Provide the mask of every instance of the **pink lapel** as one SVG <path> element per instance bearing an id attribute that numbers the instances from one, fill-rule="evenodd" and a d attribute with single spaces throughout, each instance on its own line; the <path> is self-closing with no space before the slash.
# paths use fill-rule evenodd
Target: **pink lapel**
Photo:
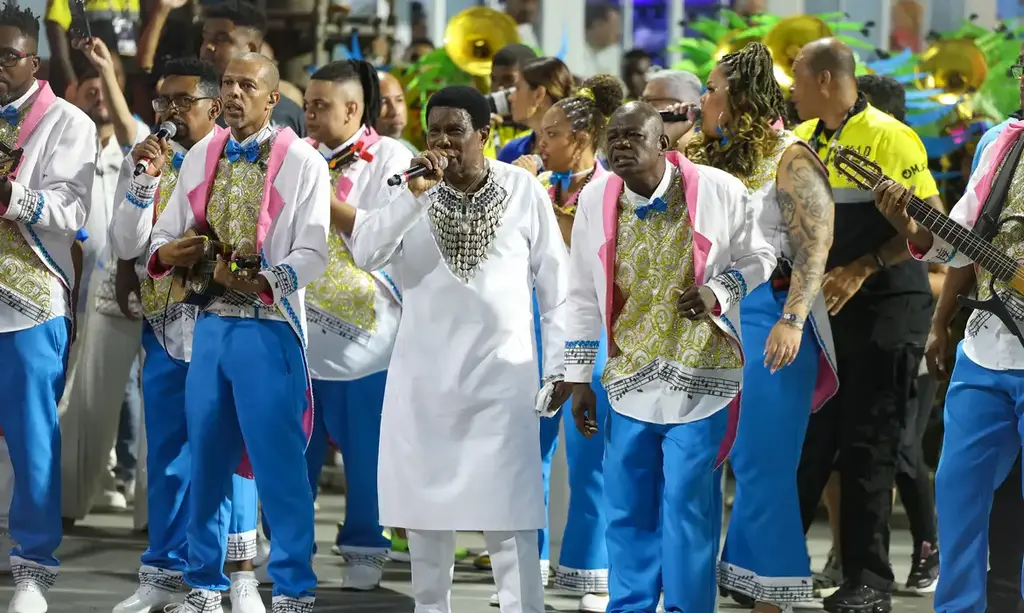
<path id="1" fill-rule="evenodd" d="M 276 177 L 281 167 L 290 147 L 298 138 L 294 131 L 286 127 L 279 130 L 274 139 L 271 150 L 266 173 L 264 191 L 258 220 L 256 248 L 260 252 L 265 239 L 274 220 L 280 212 L 285 203 L 274 183 Z"/>
<path id="2" fill-rule="evenodd" d="M 605 306 L 606 332 L 609 352 L 613 352 L 612 329 L 614 314 L 615 260 L 617 239 L 618 215 L 619 217 L 618 202 L 623 186 L 623 180 L 615 174 L 611 174 L 608 179 L 604 193 L 602 205 L 604 237 L 604 242 L 599 249 L 598 256 L 604 268 L 606 284 Z"/>
<path id="3" fill-rule="evenodd" d="M 230 130 L 225 129 L 214 134 L 207 146 L 203 180 L 187 194 L 187 196 L 197 227 L 204 232 L 207 228 L 206 210 L 216 173 L 218 163 L 230 136 Z"/>
<path id="4" fill-rule="evenodd" d="M 34 131 L 45 114 L 56 99 L 56 97 L 48 83 L 42 80 L 38 80 L 39 89 L 34 97 L 29 110 L 22 124 L 16 143 L 15 148 L 23 148 L 25 144 Z M 11 175 L 12 180 L 16 178 L 18 168 L 15 168 Z"/>
<path id="5" fill-rule="evenodd" d="M 46 112 L 56 99 L 55 96 L 47 81 L 38 80 L 39 90 L 31 107 L 22 125 L 16 145 L 16 148 L 22 148 L 39 123 Z"/>
<path id="6" fill-rule="evenodd" d="M 593 175 L 589 181 L 593 181 L 601 178 L 609 172 L 604 168 L 600 162 L 595 160 L 595 165 Z M 567 207 L 577 203 L 582 188 L 572 193 L 564 206 Z M 549 185 L 547 189 L 550 198 L 554 203 L 555 193 L 555 189 L 554 185 Z"/>
<path id="7" fill-rule="evenodd" d="M 697 209 L 699 194 L 699 175 L 696 165 L 676 151 L 671 151 L 666 154 L 666 159 L 680 170 L 684 183 L 684 195 L 690 222 L 693 241 L 693 254 L 695 277 L 695 284 L 702 285 L 705 281 L 705 275 L 707 258 L 713 243 L 698 231 Z"/>

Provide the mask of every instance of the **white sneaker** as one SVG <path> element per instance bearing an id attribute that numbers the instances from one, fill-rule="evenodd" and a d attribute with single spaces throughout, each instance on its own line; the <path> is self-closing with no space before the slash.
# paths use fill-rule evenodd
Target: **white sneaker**
<path id="1" fill-rule="evenodd" d="M 46 613 L 48 609 L 45 593 L 53 584 L 56 577 L 56 569 L 51 569 L 19 557 L 12 557 L 11 564 L 15 582 L 15 592 L 9 604 L 8 613 Z"/>
<path id="2" fill-rule="evenodd" d="M 266 613 L 266 609 L 258 590 L 259 583 L 253 571 L 240 571 L 231 573 L 230 601 L 232 613 Z"/>
<path id="3" fill-rule="evenodd" d="M 139 571 L 139 586 L 135 593 L 115 606 L 112 613 L 149 613 L 155 610 L 160 610 L 176 601 L 176 593 L 183 583 L 182 573 L 169 571 L 149 566 L 142 566 Z"/>
<path id="4" fill-rule="evenodd" d="M 342 588 L 347 590 L 368 591 L 376 589 L 382 580 L 383 568 L 388 559 L 386 553 L 368 554 L 347 552 L 342 555 L 346 565 L 342 572 Z"/>
<path id="5" fill-rule="evenodd" d="M 221 593 L 211 591 L 193 589 L 185 598 L 184 602 L 166 605 L 163 610 L 163 613 L 224 613 L 221 603 Z"/>
<path id="6" fill-rule="evenodd" d="M 497 592 L 490 597 L 489 604 L 492 607 L 500 607 L 500 604 Z"/>
<path id="7" fill-rule="evenodd" d="M 605 613 L 610 600 L 608 594 L 585 594 L 580 601 L 578 610 L 582 613 Z"/>

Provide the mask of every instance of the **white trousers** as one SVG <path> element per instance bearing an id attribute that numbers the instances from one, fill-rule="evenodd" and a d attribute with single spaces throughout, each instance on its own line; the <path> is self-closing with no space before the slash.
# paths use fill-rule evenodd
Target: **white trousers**
<path id="1" fill-rule="evenodd" d="M 544 613 L 543 590 L 541 580 L 537 530 L 508 532 L 483 532 L 498 593 L 501 613 Z M 414 613 L 451 613 L 451 593 L 455 560 L 456 536 L 455 531 L 428 531 L 407 529 L 415 606 Z"/>
<path id="2" fill-rule="evenodd" d="M 101 314 L 95 310 L 95 302 L 90 300 L 84 322 L 80 321 L 77 341 L 72 349 L 73 364 L 69 365 L 66 389 L 59 409 L 62 440 L 62 517 L 82 520 L 88 513 L 94 498 L 109 475 L 108 465 L 111 451 L 115 443 L 126 386 L 134 362 L 141 349 L 141 321 Z M 98 272 L 92 280 L 97 281 Z M 90 299 L 95 297 L 91 290 Z"/>

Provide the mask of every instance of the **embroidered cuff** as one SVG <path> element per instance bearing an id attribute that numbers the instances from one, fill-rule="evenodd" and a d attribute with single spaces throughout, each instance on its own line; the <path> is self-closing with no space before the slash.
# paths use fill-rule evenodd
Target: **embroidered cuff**
<path id="1" fill-rule="evenodd" d="M 910 241 L 907 242 L 909 252 L 915 259 L 932 263 L 941 264 L 948 264 L 955 258 L 958 252 L 957 250 L 940 239 L 935 237 L 931 248 L 926 253 L 920 249 Z"/>
<path id="2" fill-rule="evenodd" d="M 271 294 L 261 293 L 259 298 L 267 305 L 273 305 L 283 297 L 286 297 L 294 293 L 298 290 L 298 281 L 297 276 L 293 268 L 287 264 L 280 264 L 269 268 L 260 272 L 260 274 L 267 279 L 271 287 Z"/>
<path id="3" fill-rule="evenodd" d="M 565 380 L 574 383 L 586 383 L 591 381 L 599 347 L 599 341 L 580 340 L 566 341 L 564 350 Z"/>
<path id="4" fill-rule="evenodd" d="M 150 256 L 147 265 L 147 272 L 151 278 L 158 279 L 165 277 L 172 271 L 172 268 L 163 266 L 160 262 L 157 253 L 158 249 L 165 243 L 153 243 L 150 248 Z"/>
<path id="5" fill-rule="evenodd" d="M 717 304 L 712 313 L 716 316 L 720 316 L 739 303 L 747 294 L 748 288 L 745 280 L 740 272 L 734 269 L 730 269 L 707 281 L 706 286 L 715 294 Z"/>
<path id="6" fill-rule="evenodd" d="M 29 225 L 37 224 L 42 216 L 45 199 L 41 192 L 27 188 L 14 181 L 10 181 L 11 191 L 10 200 L 7 207 L 0 211 L 0 215 L 7 219 Z"/>
<path id="7" fill-rule="evenodd" d="M 154 201 L 156 192 L 159 187 L 160 181 L 160 176 L 154 177 L 144 173 L 138 176 L 133 177 L 129 184 L 125 197 L 128 202 L 137 207 L 145 209 L 152 205 Z"/>

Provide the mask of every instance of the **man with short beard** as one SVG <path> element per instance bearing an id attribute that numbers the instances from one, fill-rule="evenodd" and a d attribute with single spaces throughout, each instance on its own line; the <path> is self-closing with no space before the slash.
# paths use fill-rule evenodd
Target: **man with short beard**
<path id="1" fill-rule="evenodd" d="M 271 127 L 271 112 L 279 100 L 277 67 L 263 55 L 247 52 L 229 62 L 221 79 L 220 99 L 229 128 L 193 146 L 182 162 L 174 192 L 152 231 L 148 270 L 153 279 L 162 279 L 176 267 L 191 267 L 202 259 L 209 235 L 230 246 L 231 255 L 217 258 L 212 280 L 227 290 L 200 313 L 195 324 L 192 358 L 185 384 L 185 411 L 191 459 L 187 537 L 189 562 L 184 580 L 192 589 L 176 613 L 221 613 L 221 593 L 231 585 L 223 570 L 225 559 L 221 503 L 231 490 L 231 477 L 236 470 L 255 478 L 266 519 L 273 528 L 268 572 L 274 583 L 274 613 L 311 613 L 317 580 L 311 565 L 314 546 L 313 500 L 304 453 L 310 436 L 312 402 L 305 351 L 307 334 L 304 287 L 326 271 L 331 208 L 329 170 L 325 158 L 288 128 Z M 155 198 L 154 185 L 136 198 L 150 206 Z M 163 153 L 151 162 L 161 169 L 167 156 Z M 244 257 L 259 270 L 236 264 Z M 190 229 L 203 236 L 182 237 Z"/>
<path id="2" fill-rule="evenodd" d="M 148 548 L 142 557 L 137 591 L 114 608 L 114 613 L 143 613 L 173 603 L 187 565 L 187 496 L 190 480 L 186 469 L 191 461 L 185 415 L 185 392 L 196 314 L 194 306 L 169 301 L 170 279 L 152 280 L 145 273 L 141 283 L 134 264 L 148 249 L 153 225 L 171 198 L 185 154 L 198 142 L 206 142 L 223 131 L 214 123 L 221 112 L 218 75 L 212 65 L 197 59 L 168 61 L 153 104 L 158 122 L 171 122 L 177 128 L 173 140 L 163 141 L 151 134 L 123 160 L 119 174 L 126 191 L 120 194 L 111 227 L 111 245 L 121 264 L 118 270 L 118 302 L 125 308 L 129 292 L 139 295 L 144 317 L 142 342 L 145 353 L 142 378 L 147 447 Z M 231 575 L 231 609 L 240 613 L 262 613 L 266 610 L 259 596 L 250 561 L 256 553 L 257 497 L 254 481 L 235 474 L 229 504 L 222 505 L 218 520 L 228 528 L 226 561 L 238 567 Z M 136 163 L 163 158 L 163 167 L 151 162 L 142 175 L 133 176 Z"/>
<path id="3" fill-rule="evenodd" d="M 96 158 L 96 128 L 83 112 L 56 96 L 45 81 L 37 81 L 39 22 L 32 12 L 7 3 L 0 12 L 0 142 L 9 149 L 23 151 L 17 169 L 0 179 L 0 353 L 4 366 L 0 371 L 4 401 L 0 407 L 0 428 L 4 433 L 15 476 L 9 522 L 15 546 L 10 557 L 15 586 L 8 613 L 46 613 L 45 593 L 54 583 L 59 563 L 54 554 L 62 539 L 60 508 L 60 433 L 56 404 L 63 392 L 72 317 L 70 301 L 75 275 L 71 251 L 76 233 L 86 223 Z"/>

